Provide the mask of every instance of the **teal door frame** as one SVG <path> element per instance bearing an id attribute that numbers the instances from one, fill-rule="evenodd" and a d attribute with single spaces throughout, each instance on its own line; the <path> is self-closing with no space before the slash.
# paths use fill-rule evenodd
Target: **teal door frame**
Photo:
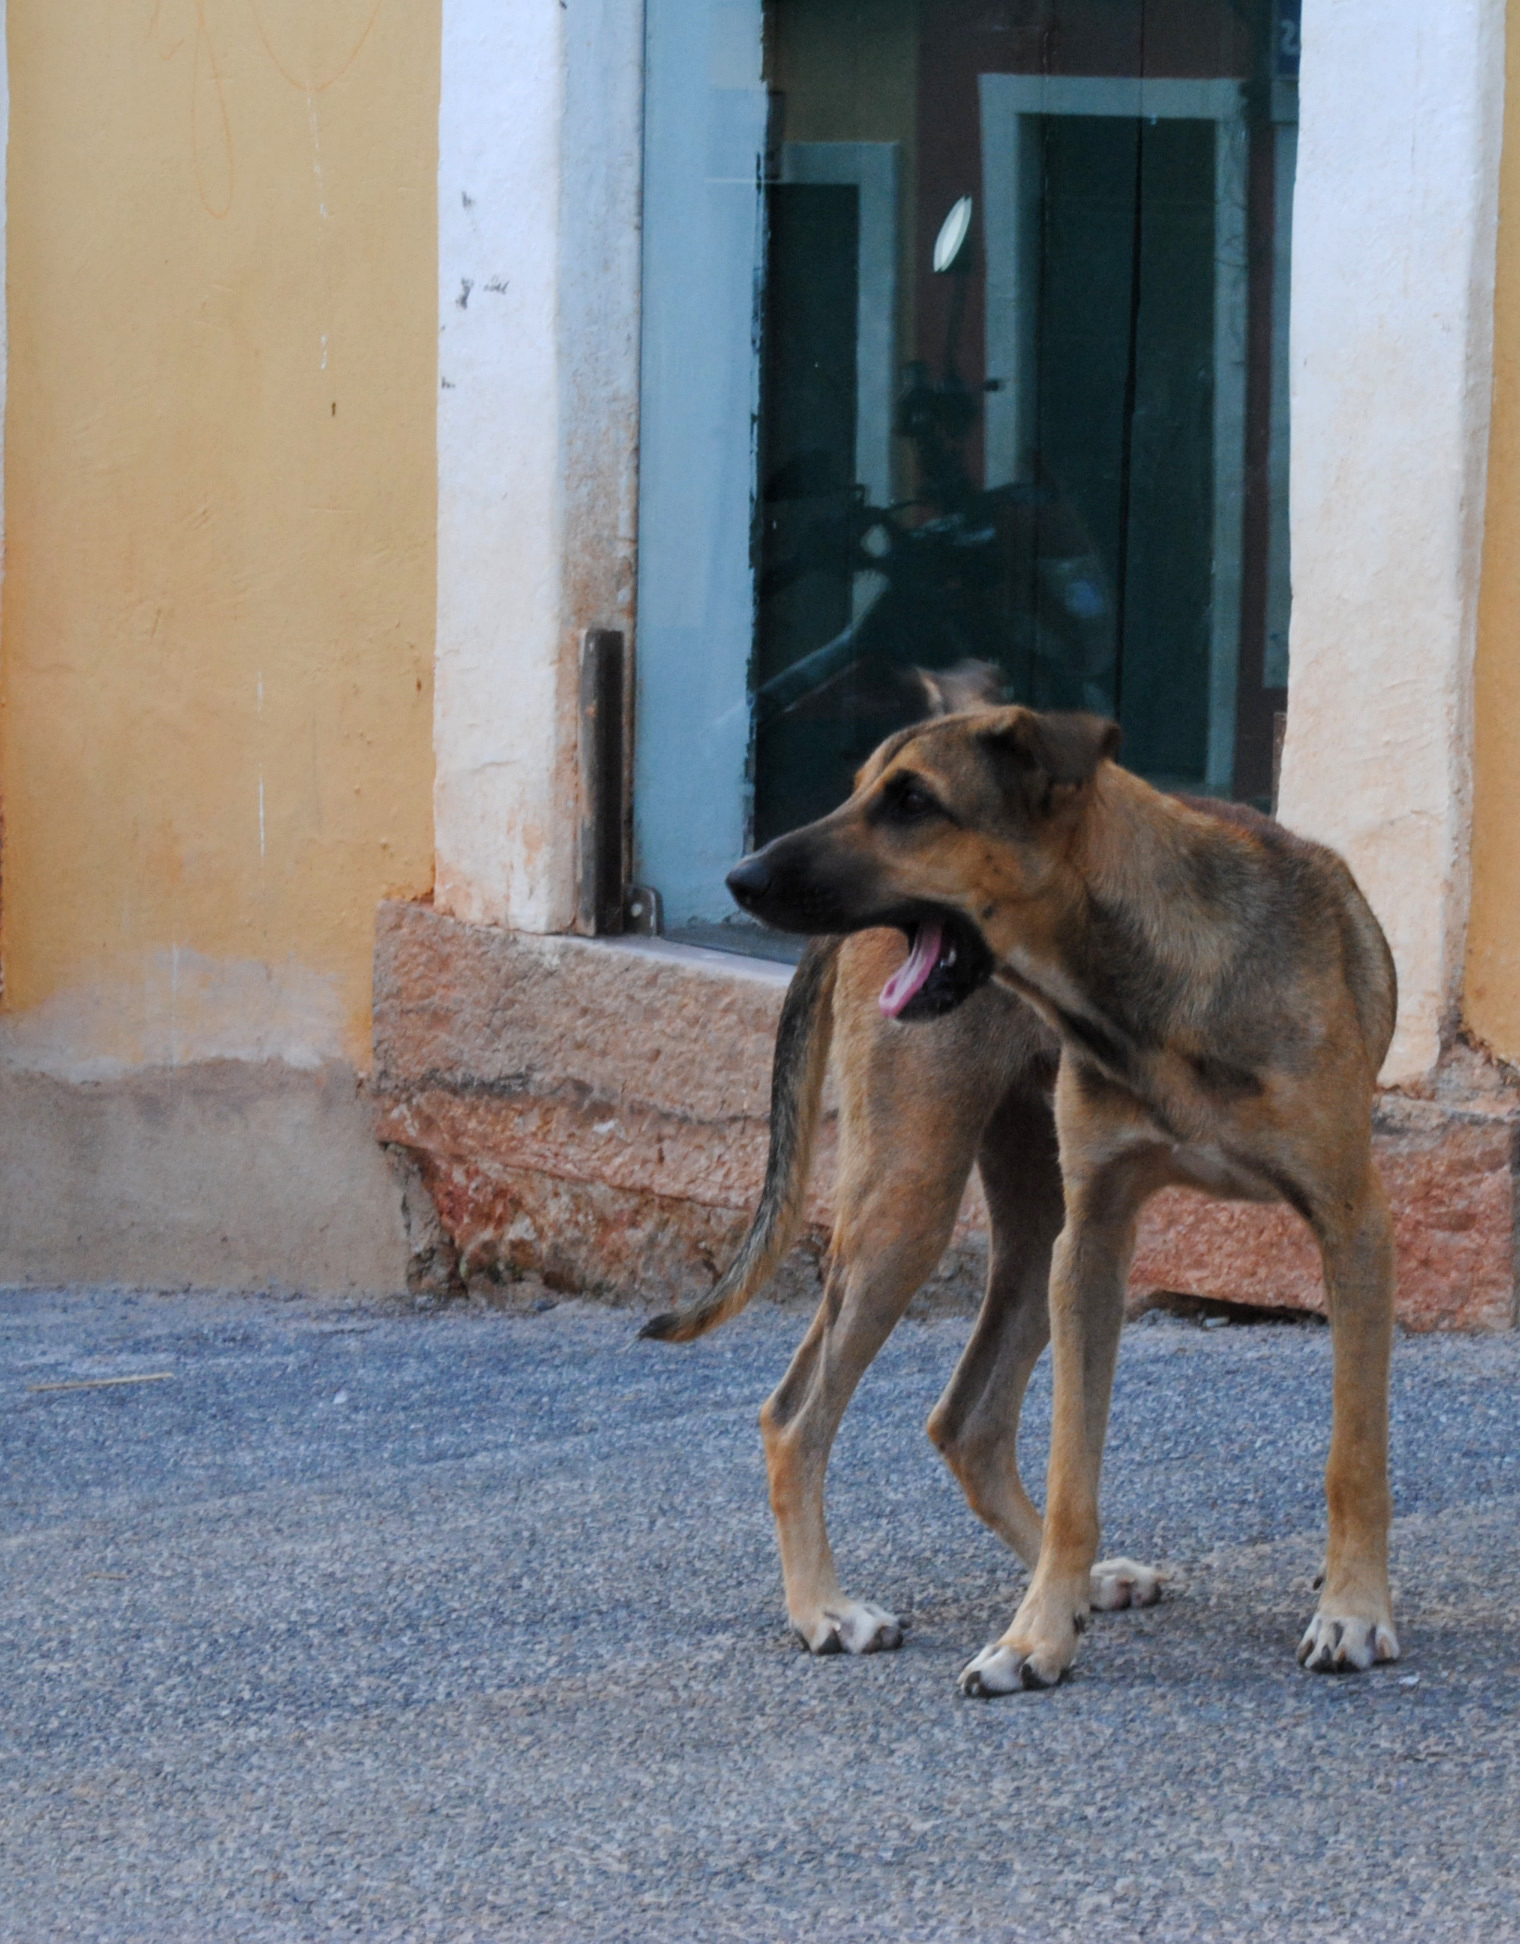
<path id="1" fill-rule="evenodd" d="M 1241 83 L 1234 80 L 1189 80 L 987 74 L 980 76 L 986 280 L 987 374 L 1000 384 L 986 401 L 986 485 L 1015 479 L 1022 456 L 1032 445 L 1039 236 L 1038 122 L 1053 115 L 1211 121 L 1215 126 L 1213 457 L 1214 488 L 1206 789 L 1228 795 L 1233 782 L 1240 629 L 1246 403 L 1248 134 Z"/>

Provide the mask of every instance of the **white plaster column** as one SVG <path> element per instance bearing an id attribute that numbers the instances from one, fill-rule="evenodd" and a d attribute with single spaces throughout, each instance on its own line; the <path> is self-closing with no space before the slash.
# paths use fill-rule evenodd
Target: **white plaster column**
<path id="1" fill-rule="evenodd" d="M 439 178 L 438 636 L 435 675 L 435 785 L 436 903 L 454 916 L 535 931 L 567 930 L 574 918 L 577 875 L 577 677 L 580 636 L 593 625 L 631 629 L 636 475 L 642 28 L 641 0 L 444 0 Z"/>
<path id="2" fill-rule="evenodd" d="M 1505 0 L 1305 0 L 1292 281 L 1292 610 L 1288 720 L 1279 809 L 1287 825 L 1335 846 L 1349 861 L 1391 939 L 1400 978 L 1399 1027 L 1383 1078 L 1408 1084 L 1431 1071 L 1457 1006 L 1466 932 L 1471 805 L 1471 684 L 1478 599 L 1491 376 L 1493 290 L 1503 98 Z"/>

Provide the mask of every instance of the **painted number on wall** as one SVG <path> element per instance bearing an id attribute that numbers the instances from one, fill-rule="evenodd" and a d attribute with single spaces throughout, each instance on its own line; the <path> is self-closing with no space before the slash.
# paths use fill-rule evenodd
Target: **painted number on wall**
<path id="1" fill-rule="evenodd" d="M 1299 74 L 1301 36 L 1301 12 L 1302 0 L 1277 0 L 1275 44 L 1275 71 L 1278 78 L 1296 80 Z"/>

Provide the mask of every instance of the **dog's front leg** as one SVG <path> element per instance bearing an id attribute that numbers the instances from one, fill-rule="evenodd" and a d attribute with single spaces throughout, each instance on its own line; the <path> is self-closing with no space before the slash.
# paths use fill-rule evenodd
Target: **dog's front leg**
<path id="1" fill-rule="evenodd" d="M 1053 1365 L 1053 1410 L 1045 1524 L 1038 1565 L 1008 1632 L 970 1661 L 959 1679 L 964 1693 L 982 1697 L 1054 1685 L 1069 1667 L 1089 1614 L 1091 1577 L 1100 1537 L 1098 1495 L 1102 1456 L 1139 1197 L 1116 1169 L 1106 1179 L 1067 1181 L 1067 1221 L 1054 1250 L 1050 1294 Z"/>
<path id="2" fill-rule="evenodd" d="M 1299 1661 L 1315 1672 L 1364 1671 L 1376 1661 L 1397 1660 L 1399 1647 L 1393 1621 L 1387 1562 L 1391 1501 L 1387 1470 L 1389 1369 L 1394 1319 L 1394 1260 L 1391 1222 L 1383 1189 L 1370 1160 L 1359 1192 L 1334 1199 L 1333 1213 L 1317 1223 L 1324 1262 L 1334 1355 L 1333 1428 L 1326 1478 L 1329 1520 L 1326 1568 L 1318 1608 L 1299 1646 Z"/>

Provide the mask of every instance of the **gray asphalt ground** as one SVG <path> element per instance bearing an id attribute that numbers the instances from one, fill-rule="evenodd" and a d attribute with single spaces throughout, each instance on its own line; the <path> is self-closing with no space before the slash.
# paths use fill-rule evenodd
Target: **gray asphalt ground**
<path id="1" fill-rule="evenodd" d="M 691 1349 L 635 1343 L 631 1316 L 566 1302 L 544 1313 L 357 1311 L 263 1297 L 172 1298 L 76 1292 L 0 1295 L 0 1939 L 220 1944 L 220 1940 L 978 1940 L 1079 1938 L 1520 1939 L 1520 1340 L 1404 1339 L 1396 1358 L 1396 1578 L 1405 1661 L 1361 1678 L 1306 1677 L 1293 1663 L 1321 1541 L 1329 1366 L 1325 1331 L 1147 1321 L 1126 1332 L 1105 1493 L 1108 1544 L 1163 1563 L 1172 1581 L 1158 1610 L 1096 1619 L 1068 1685 L 987 1704 L 958 1697 L 955 1673 L 1010 1615 L 1022 1574 L 967 1510 L 920 1429 L 965 1333 L 956 1321 L 903 1325 L 867 1379 L 840 1440 L 831 1499 L 837 1545 L 851 1589 L 912 1617 L 900 1654 L 810 1661 L 785 1635 L 754 1414 L 803 1327 L 799 1315 L 760 1308 Z M 1029 1409 L 1028 1474 L 1041 1472 L 1049 1393 L 1041 1376 Z M 70 1391 L 37 1385 L 168 1371 L 167 1381 Z"/>

